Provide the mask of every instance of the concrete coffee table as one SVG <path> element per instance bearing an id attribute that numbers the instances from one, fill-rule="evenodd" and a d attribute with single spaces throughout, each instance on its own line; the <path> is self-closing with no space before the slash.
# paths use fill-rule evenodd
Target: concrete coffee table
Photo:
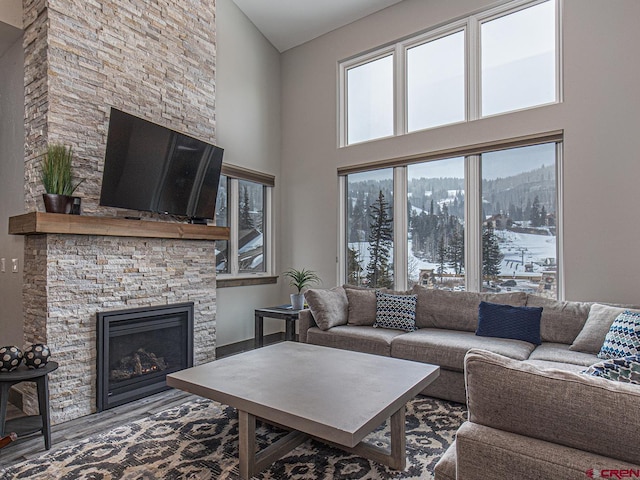
<path id="1" fill-rule="evenodd" d="M 247 479 L 259 472 L 306 440 L 311 436 L 355 454 L 403 471 L 406 465 L 405 404 L 439 376 L 439 367 L 421 363 L 295 342 L 284 342 L 211 362 L 167 375 L 167 385 L 237 408 L 239 416 L 239 464 L 241 477 Z M 291 429 L 291 432 L 260 452 L 256 452 L 255 430 L 256 418 Z M 390 417 L 391 447 L 389 452 L 360 441 Z"/>

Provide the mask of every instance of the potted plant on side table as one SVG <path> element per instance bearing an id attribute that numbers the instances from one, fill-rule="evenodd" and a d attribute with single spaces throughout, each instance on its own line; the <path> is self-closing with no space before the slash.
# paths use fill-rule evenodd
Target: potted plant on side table
<path id="1" fill-rule="evenodd" d="M 321 281 L 316 272 L 302 268 L 302 270 L 290 269 L 283 273 L 283 276 L 289 278 L 289 285 L 297 289 L 297 293 L 293 294 L 290 294 L 292 309 L 297 310 L 303 309 L 304 305 L 304 297 L 302 291 L 304 288 L 308 288 L 312 284 L 319 284 Z"/>
<path id="2" fill-rule="evenodd" d="M 46 212 L 53 213 L 71 213 L 74 202 L 73 194 L 77 188 L 84 180 L 74 183 L 72 171 L 72 148 L 61 144 L 49 144 L 43 156 L 41 178 L 46 193 L 43 194 L 43 198 Z"/>

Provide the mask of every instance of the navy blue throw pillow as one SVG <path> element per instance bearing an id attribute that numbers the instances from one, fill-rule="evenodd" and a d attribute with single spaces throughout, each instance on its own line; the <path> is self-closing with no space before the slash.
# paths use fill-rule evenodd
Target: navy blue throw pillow
<path id="1" fill-rule="evenodd" d="M 482 301 L 479 306 L 478 327 L 475 334 L 479 336 L 505 338 L 525 341 L 537 345 L 541 344 L 540 324 L 543 307 L 520 307 L 491 303 Z"/>

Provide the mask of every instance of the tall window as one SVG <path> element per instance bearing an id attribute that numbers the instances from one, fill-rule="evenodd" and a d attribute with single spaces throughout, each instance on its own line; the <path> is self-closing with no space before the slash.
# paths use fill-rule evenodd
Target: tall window
<path id="1" fill-rule="evenodd" d="M 348 144 L 394 135 L 394 123 L 393 102 L 394 91 L 393 78 L 394 72 L 392 55 L 387 55 L 381 58 L 349 68 L 346 74 L 347 110 L 348 125 L 347 130 Z"/>
<path id="2" fill-rule="evenodd" d="M 382 170 L 349 175 L 347 179 L 347 246 L 346 277 L 349 284 L 372 287 L 391 287 L 394 283 L 393 260 L 393 172 L 390 168 Z"/>
<path id="3" fill-rule="evenodd" d="M 264 214 L 265 196 L 265 187 L 257 183 L 244 180 L 240 180 L 238 184 L 239 188 L 239 211 L 238 234 L 238 264 L 240 273 L 264 272 L 266 267 L 264 260 L 265 234 L 265 218 Z"/>
<path id="4" fill-rule="evenodd" d="M 549 142 L 514 148 L 508 148 L 476 154 L 409 164 L 379 170 L 349 173 L 341 184 L 346 189 L 345 216 L 346 251 L 343 263 L 346 283 L 374 287 L 392 286 L 398 289 L 410 288 L 417 283 L 435 289 L 502 292 L 519 291 L 558 298 L 558 199 L 559 143 Z M 399 192 L 406 179 L 406 196 L 400 198 L 393 194 L 394 186 Z M 381 238 L 386 249 L 375 250 Z M 380 199 L 387 204 L 380 210 Z"/>
<path id="5" fill-rule="evenodd" d="M 560 101 L 559 47 L 560 43 L 557 0 L 533 0 L 529 2 L 516 0 L 420 34 L 377 51 L 340 63 L 340 145 L 344 146 L 394 135 L 399 135 L 459 122 L 472 121 L 488 116 Z"/>
<path id="6" fill-rule="evenodd" d="M 556 23 L 554 2 L 548 1 L 481 23 L 482 114 L 485 116 L 550 103 L 556 101 Z"/>
<path id="7" fill-rule="evenodd" d="M 504 290 L 543 294 L 556 298 L 557 250 L 557 228 L 556 147 L 554 143 L 531 146 L 482 154 L 482 264 L 483 290 L 489 291 Z"/>
<path id="8" fill-rule="evenodd" d="M 229 180 L 227 176 L 221 174 L 216 203 L 215 222 L 217 226 L 229 226 L 228 196 L 229 186 Z M 216 273 L 230 273 L 229 250 L 229 241 L 225 240 L 216 240 L 215 244 L 216 258 Z"/>
<path id="9" fill-rule="evenodd" d="M 271 239 L 273 230 L 271 226 L 270 198 L 274 180 L 271 176 L 249 171 L 224 164 L 223 168 L 228 174 L 221 177 L 216 208 L 216 225 L 230 227 L 230 241 L 216 241 L 216 270 L 222 280 L 231 277 L 252 277 L 271 274 L 272 262 L 269 249 L 273 243 Z"/>
<path id="10" fill-rule="evenodd" d="M 465 54 L 464 50 L 465 40 L 465 31 L 460 31 L 407 49 L 407 132 L 458 122 L 465 120 Z"/>
<path id="11" fill-rule="evenodd" d="M 408 165 L 407 169 L 408 236 L 408 287 L 418 283 L 436 288 L 445 288 L 461 290 L 465 287 L 464 225 L 465 219 L 465 198 L 464 157 Z"/>

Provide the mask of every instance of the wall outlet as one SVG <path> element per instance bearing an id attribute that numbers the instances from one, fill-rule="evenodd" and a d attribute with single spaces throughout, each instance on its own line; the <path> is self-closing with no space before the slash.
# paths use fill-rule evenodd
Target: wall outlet
<path id="1" fill-rule="evenodd" d="M 0 261 L 0 272 L 4 273 L 6 270 L 6 258 L 1 258 Z"/>
<path id="2" fill-rule="evenodd" d="M 13 258 L 12 261 L 12 272 L 14 273 L 18 273 L 18 260 L 17 258 Z"/>

